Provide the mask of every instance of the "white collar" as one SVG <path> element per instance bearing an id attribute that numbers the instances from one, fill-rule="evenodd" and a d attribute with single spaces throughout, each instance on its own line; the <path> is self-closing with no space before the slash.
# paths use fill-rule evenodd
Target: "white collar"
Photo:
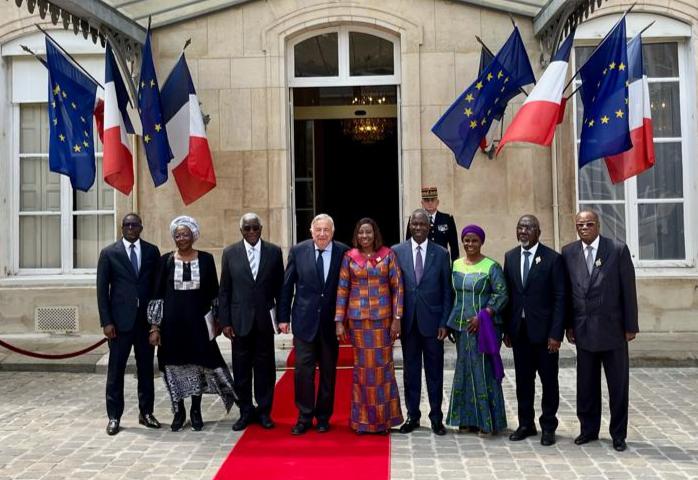
<path id="1" fill-rule="evenodd" d="M 131 245 L 135 245 L 135 250 L 139 251 L 141 246 L 140 243 L 140 239 L 139 239 L 132 243 L 127 240 L 123 237 L 122 236 L 122 241 L 125 248 L 128 253 L 129 250 Z"/>
<path id="2" fill-rule="evenodd" d="M 423 241 L 422 243 L 418 244 L 417 243 L 413 238 L 410 239 L 411 243 L 412 251 L 416 251 L 417 246 L 421 246 L 422 251 L 426 252 L 427 246 L 428 238 Z"/>
<path id="3" fill-rule="evenodd" d="M 590 245 L 593 249 L 594 252 L 598 252 L 599 245 L 600 241 L 600 235 L 596 237 L 596 238 Z M 582 249 L 585 254 L 586 254 L 586 250 L 588 245 L 582 241 Z"/>
<path id="4" fill-rule="evenodd" d="M 539 246 L 539 242 L 538 241 L 535 245 L 526 250 L 522 247 L 520 247 L 521 252 L 520 253 L 522 257 L 524 253 L 525 252 L 527 251 L 530 252 L 531 256 L 530 258 L 534 258 L 538 247 Z"/>
<path id="5" fill-rule="evenodd" d="M 243 239 L 243 241 L 245 246 L 245 250 L 247 253 L 251 249 L 252 249 L 256 252 L 260 252 L 261 240 L 261 239 L 253 246 Z"/>

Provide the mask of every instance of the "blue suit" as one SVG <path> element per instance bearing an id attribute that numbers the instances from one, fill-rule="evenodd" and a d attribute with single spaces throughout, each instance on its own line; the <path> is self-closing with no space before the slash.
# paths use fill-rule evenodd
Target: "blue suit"
<path id="1" fill-rule="evenodd" d="M 403 353 L 405 394 L 408 416 L 413 420 L 418 420 L 421 416 L 419 409 L 421 394 L 421 373 L 423 360 L 430 406 L 429 418 L 433 422 L 442 422 L 442 413 L 444 349 L 443 342 L 437 339 L 438 329 L 445 327 L 452 306 L 453 294 L 451 283 L 450 257 L 447 250 L 431 241 L 427 240 L 425 253 L 423 257 L 423 276 L 418 284 L 416 279 L 411 239 L 392 247 L 402 274 L 404 285 L 404 309 L 401 324 L 401 341 Z"/>
<path id="2" fill-rule="evenodd" d="M 279 323 L 292 323 L 296 361 L 294 376 L 295 402 L 299 412 L 298 422 L 310 425 L 314 416 L 321 422 L 329 422 L 333 409 L 338 343 L 336 337 L 334 320 L 340 264 L 348 247 L 340 242 L 333 241 L 331 251 L 325 255 L 331 255 L 327 276 L 322 284 L 316 268 L 317 256 L 313 240 L 306 240 L 294 246 L 290 249 L 277 311 Z M 316 397 L 315 386 L 315 368 L 317 363 L 319 370 L 319 383 Z"/>

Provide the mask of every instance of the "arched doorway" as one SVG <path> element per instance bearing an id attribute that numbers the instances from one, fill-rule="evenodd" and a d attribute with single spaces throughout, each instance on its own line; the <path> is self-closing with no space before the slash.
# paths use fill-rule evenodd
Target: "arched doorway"
<path id="1" fill-rule="evenodd" d="M 337 240 L 350 242 L 354 224 L 360 217 L 371 216 L 379 222 L 386 244 L 400 241 L 400 187 L 398 110 L 399 100 L 399 44 L 397 38 L 382 32 L 347 25 L 312 32 L 296 38 L 290 43 L 288 64 L 293 134 L 293 176 L 294 230 L 295 240 L 300 241 L 309 237 L 308 227 L 313 216 L 321 212 L 330 214 L 335 219 Z"/>

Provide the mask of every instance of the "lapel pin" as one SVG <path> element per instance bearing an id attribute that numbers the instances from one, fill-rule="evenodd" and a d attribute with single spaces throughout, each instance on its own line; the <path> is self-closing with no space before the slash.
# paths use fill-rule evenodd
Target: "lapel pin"
<path id="1" fill-rule="evenodd" d="M 597 267 L 599 267 L 603 264 L 602 263 L 601 259 L 597 259 L 595 263 L 596 268 Z"/>
<path id="2" fill-rule="evenodd" d="M 541 257 L 539 256 L 538 255 L 535 259 L 535 263 L 538 264 L 541 262 Z"/>

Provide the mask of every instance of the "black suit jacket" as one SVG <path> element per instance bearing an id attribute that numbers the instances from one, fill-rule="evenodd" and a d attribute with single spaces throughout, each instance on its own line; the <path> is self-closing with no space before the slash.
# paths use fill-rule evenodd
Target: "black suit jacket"
<path id="1" fill-rule="evenodd" d="M 639 332 L 634 266 L 626 244 L 601 236 L 595 263 L 591 276 L 588 273 L 581 241 L 572 242 L 563 248 L 562 252 L 568 275 L 568 286 L 571 297 L 569 305 L 569 326 L 573 328 L 577 346 L 587 351 L 605 351 L 620 348 L 625 344 L 625 332 Z"/>
<path id="2" fill-rule="evenodd" d="M 101 327 L 113 324 L 118 331 L 130 331 L 134 326 L 137 318 L 145 318 L 147 305 L 152 297 L 153 278 L 160 256 L 159 248 L 152 244 L 140 239 L 141 253 L 141 266 L 138 276 L 134 271 L 121 238 L 114 243 L 104 248 L 100 253 L 97 268 L 97 299 Z"/>
<path id="3" fill-rule="evenodd" d="M 246 250 L 242 240 L 226 248 L 223 253 L 222 260 L 222 269 L 219 293 L 219 320 L 223 326 L 232 326 L 235 335 L 246 336 L 251 330 L 256 321 L 263 329 L 273 333 L 272 321 L 269 311 L 277 305 L 284 274 L 281 249 L 275 245 L 260 239 L 261 245 L 258 272 L 256 280 L 252 277 Z"/>
<path id="4" fill-rule="evenodd" d="M 317 274 L 315 249 L 313 239 L 308 239 L 292 247 L 289 253 L 278 310 L 278 323 L 288 323 L 292 320 L 293 335 L 304 341 L 311 342 L 316 338 L 319 330 L 322 337 L 333 337 L 335 333 L 335 324 L 334 320 L 340 264 L 343 257 L 348 248 L 344 243 L 332 241 L 331 260 L 327 277 L 323 288 Z"/>
<path id="5" fill-rule="evenodd" d="M 526 328 L 527 337 L 531 343 L 547 343 L 548 337 L 559 341 L 563 339 L 566 312 L 565 305 L 566 300 L 564 263 L 561 255 L 539 242 L 536 252 L 535 258 L 530 258 L 531 263 L 526 285 L 522 285 L 521 268 L 521 247 L 518 246 L 505 254 L 504 272 L 510 299 L 504 313 L 505 331 L 513 339 L 518 339 L 522 328 Z M 526 313 L 522 320 L 522 311 Z"/>
<path id="6" fill-rule="evenodd" d="M 424 266 L 423 275 L 418 285 L 415 276 L 411 241 L 409 240 L 392 247 L 402 272 L 404 288 L 404 306 L 402 322 L 402 332 L 410 332 L 414 322 L 417 322 L 418 329 L 422 336 L 435 338 L 438 334 L 438 328 L 445 327 L 451 310 L 453 298 L 453 291 L 451 283 L 451 269 L 448 253 L 446 249 L 430 241 L 427 242 L 427 249 L 424 258 Z"/>
<path id="7" fill-rule="evenodd" d="M 429 240 L 445 248 L 450 251 L 451 264 L 460 257 L 458 237 L 458 233 L 456 229 L 455 221 L 452 215 L 436 210 L 437 211 L 434 217 L 434 221 L 430 226 L 430 231 L 428 237 Z M 412 237 L 408 224 L 406 238 L 408 240 Z"/>

